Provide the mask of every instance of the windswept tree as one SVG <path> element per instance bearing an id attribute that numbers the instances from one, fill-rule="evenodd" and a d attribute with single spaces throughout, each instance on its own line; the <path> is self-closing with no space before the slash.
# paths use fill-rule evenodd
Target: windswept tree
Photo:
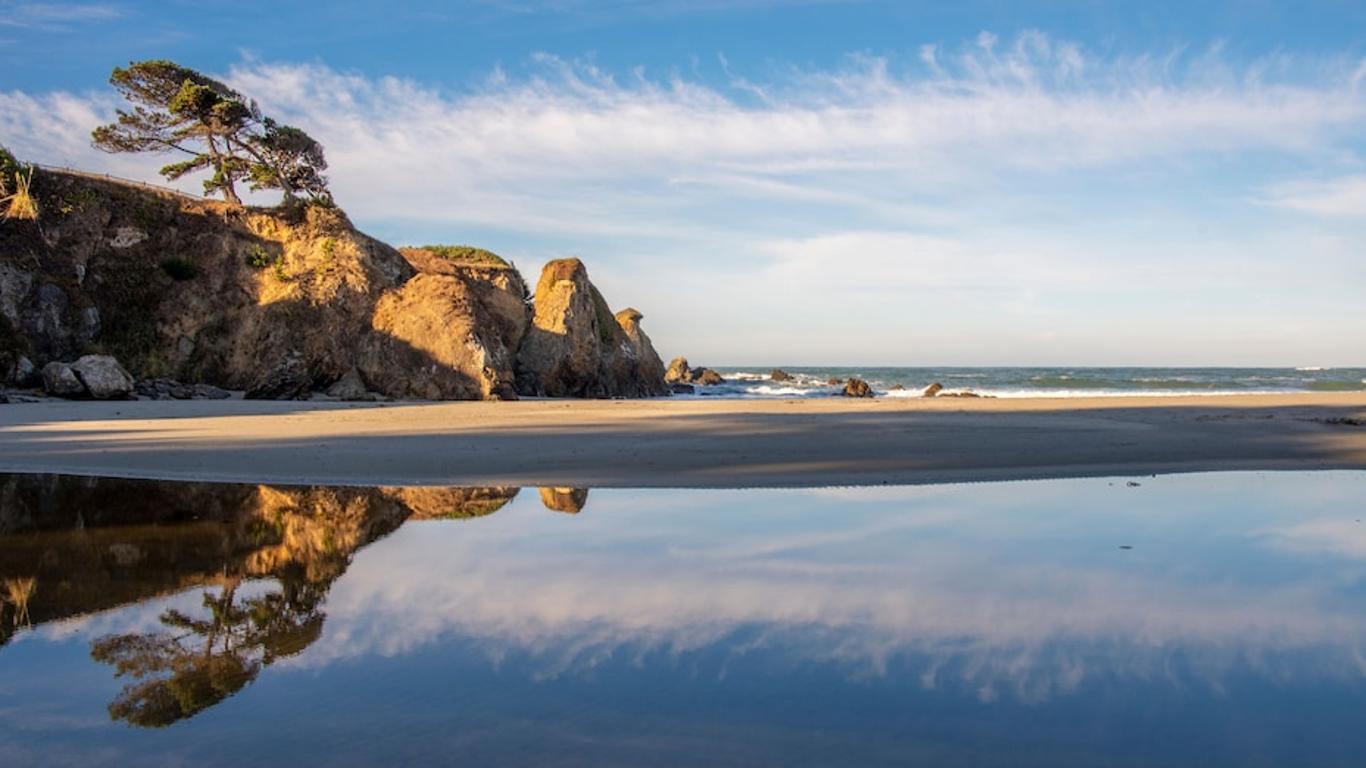
<path id="1" fill-rule="evenodd" d="M 167 60 L 148 60 L 113 69 L 109 82 L 133 106 L 131 110 L 118 110 L 116 122 L 96 128 L 92 135 L 96 147 L 109 152 L 179 153 L 183 158 L 162 168 L 159 173 L 172 181 L 192 172 L 209 171 L 210 177 L 203 182 L 206 194 L 221 193 L 229 202 L 241 203 L 235 185 L 246 179 L 252 190 L 281 189 L 287 202 L 303 195 L 314 200 L 329 201 L 325 175 L 326 164 L 322 146 L 300 129 L 284 125 L 262 115 L 257 104 L 221 82 Z"/>

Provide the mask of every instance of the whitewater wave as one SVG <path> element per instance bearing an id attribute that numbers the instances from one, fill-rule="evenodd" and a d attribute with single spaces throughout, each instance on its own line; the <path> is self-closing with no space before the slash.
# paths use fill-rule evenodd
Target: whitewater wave
<path id="1" fill-rule="evenodd" d="M 816 367 L 812 368 L 785 368 L 791 379 L 774 382 L 769 368 L 716 369 L 727 381 L 721 385 L 698 387 L 693 394 L 680 397 L 747 399 L 797 399 L 839 397 L 847 378 L 867 380 L 877 397 L 910 399 L 922 397 L 926 387 L 936 382 L 944 384 L 943 395 L 970 394 L 1001 398 L 1159 397 L 1175 397 L 1366 391 L 1366 369 L 1249 368 L 1245 369 L 1197 368 L 1002 368 L 956 369 L 873 367 L 861 368 Z"/>

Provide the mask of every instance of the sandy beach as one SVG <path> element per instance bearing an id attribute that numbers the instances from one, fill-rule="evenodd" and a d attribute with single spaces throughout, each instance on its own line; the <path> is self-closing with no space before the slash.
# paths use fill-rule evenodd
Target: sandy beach
<path id="1" fill-rule="evenodd" d="M 551 485 L 589 487 L 746 487 L 932 483 L 1223 470 L 1366 469 L 1366 393 L 1065 399 L 703 400 L 462 402 L 361 404 L 322 402 L 200 401 L 53 402 L 0 407 L 0 471 L 279 483 L 430 485 Z"/>

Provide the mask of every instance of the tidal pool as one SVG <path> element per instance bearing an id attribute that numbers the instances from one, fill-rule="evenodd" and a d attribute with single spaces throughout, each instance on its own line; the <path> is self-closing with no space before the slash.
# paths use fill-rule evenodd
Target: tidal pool
<path id="1" fill-rule="evenodd" d="M 280 765 L 545 764 L 1362 765 L 1366 752 L 1366 472 L 1208 474 L 933 486 L 780 490 L 618 490 L 482 488 L 340 488 L 194 484 L 24 475 L 0 477 L 0 765 Z"/>

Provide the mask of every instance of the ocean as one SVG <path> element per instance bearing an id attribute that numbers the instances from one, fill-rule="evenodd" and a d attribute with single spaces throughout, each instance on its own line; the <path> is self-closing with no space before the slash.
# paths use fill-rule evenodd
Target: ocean
<path id="1" fill-rule="evenodd" d="M 945 393 L 970 392 L 985 396 L 1003 397 L 1170 396 L 1311 392 L 1366 391 L 1366 368 L 1306 368 L 986 367 L 782 367 L 794 380 L 780 382 L 771 380 L 772 367 L 714 367 L 727 380 L 725 384 L 698 388 L 693 397 L 764 398 L 827 397 L 839 394 L 846 379 L 854 377 L 868 381 L 878 397 L 920 397 L 926 388 L 935 383 L 943 384 Z"/>

